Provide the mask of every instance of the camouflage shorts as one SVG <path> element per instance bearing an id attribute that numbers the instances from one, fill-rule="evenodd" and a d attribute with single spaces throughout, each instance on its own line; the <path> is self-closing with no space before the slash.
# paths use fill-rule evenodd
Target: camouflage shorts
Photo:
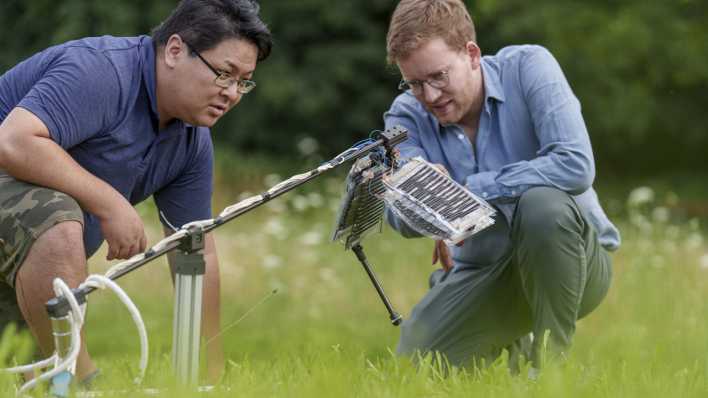
<path id="1" fill-rule="evenodd" d="M 83 213 L 77 202 L 66 194 L 46 188 L 19 181 L 0 170 L 0 279 L 0 327 L 4 327 L 8 319 L 19 317 L 14 291 L 15 276 L 35 240 L 44 232 L 56 224 L 63 221 L 77 221 L 83 224 Z"/>

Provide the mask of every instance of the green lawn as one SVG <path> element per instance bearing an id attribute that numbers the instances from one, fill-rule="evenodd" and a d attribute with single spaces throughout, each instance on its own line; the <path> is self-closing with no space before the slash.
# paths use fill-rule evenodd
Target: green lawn
<path id="1" fill-rule="evenodd" d="M 409 360 L 392 356 L 399 335 L 353 254 L 329 241 L 342 180 L 331 178 L 288 194 L 216 231 L 222 269 L 223 326 L 233 326 L 224 333 L 228 372 L 216 390 L 204 396 L 292 396 L 427 397 L 433 396 L 588 397 L 708 397 L 708 251 L 700 221 L 681 211 L 671 190 L 658 184 L 652 201 L 646 203 L 648 191 L 635 191 L 633 208 L 625 207 L 631 187 L 620 184 L 606 187 L 600 194 L 623 233 L 624 245 L 614 256 L 614 281 L 609 295 L 595 312 L 579 322 L 573 351 L 567 362 L 546 368 L 537 382 L 509 375 L 503 358 L 483 370 L 462 370 L 446 375 L 435 365 L 412 366 Z M 175 387 L 170 370 L 172 289 L 165 261 L 159 260 L 120 281 L 141 311 L 149 332 L 151 361 L 144 387 L 160 389 L 164 397 L 196 396 L 194 392 Z M 139 349 L 137 334 L 128 313 L 109 292 L 91 295 L 87 327 L 89 348 L 104 373 L 95 388 L 102 390 L 127 389 L 138 368 Z M 382 234 L 369 237 L 363 245 L 396 309 L 405 316 L 426 290 L 432 243 L 428 240 L 403 240 L 385 226 Z M 1 357 L 26 361 L 27 339 L 6 338 L 0 348 Z M 222 181 L 215 212 L 234 201 L 237 193 Z M 140 208 L 149 224 L 150 242 L 160 239 L 151 204 Z M 90 263 L 92 273 L 108 268 L 100 253 Z M 12 380 L 5 377 L 3 397 L 12 394 Z M 115 396 L 150 396 L 136 391 Z M 255 179 L 249 183 L 254 190 L 262 188 Z M 693 190 L 691 197 L 705 197 Z M 241 322 L 233 323 L 251 310 Z"/>

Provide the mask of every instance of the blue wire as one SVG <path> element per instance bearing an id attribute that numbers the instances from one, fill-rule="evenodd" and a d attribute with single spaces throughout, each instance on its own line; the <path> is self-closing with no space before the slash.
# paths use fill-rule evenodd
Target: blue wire
<path id="1" fill-rule="evenodd" d="M 374 142 L 376 141 L 371 138 L 367 138 L 367 139 L 362 140 L 354 144 L 352 147 L 353 148 L 359 149 L 359 148 Z"/>
<path id="2" fill-rule="evenodd" d="M 323 162 L 322 165 L 324 164 L 331 163 L 339 161 L 351 152 L 359 149 L 371 143 L 375 142 L 376 141 L 370 138 L 367 138 L 356 143 L 346 150 L 334 158 L 329 161 Z"/>

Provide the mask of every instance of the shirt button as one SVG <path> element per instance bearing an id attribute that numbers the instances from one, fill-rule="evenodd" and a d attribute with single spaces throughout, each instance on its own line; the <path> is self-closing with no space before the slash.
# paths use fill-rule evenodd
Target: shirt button
<path id="1" fill-rule="evenodd" d="M 487 198 L 488 197 L 488 193 L 487 192 L 483 192 L 483 194 L 482 194 L 484 198 Z"/>
<path id="2" fill-rule="evenodd" d="M 514 190 L 511 191 L 512 196 L 515 196 L 516 195 L 516 191 Z"/>

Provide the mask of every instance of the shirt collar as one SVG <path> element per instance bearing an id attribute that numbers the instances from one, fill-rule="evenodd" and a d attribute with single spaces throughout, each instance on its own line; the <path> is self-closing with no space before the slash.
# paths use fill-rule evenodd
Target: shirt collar
<path id="1" fill-rule="evenodd" d="M 482 57 L 481 64 L 485 89 L 485 104 L 492 98 L 500 102 L 504 102 L 505 98 L 503 88 L 499 74 L 499 65 L 493 57 L 486 56 Z"/>

